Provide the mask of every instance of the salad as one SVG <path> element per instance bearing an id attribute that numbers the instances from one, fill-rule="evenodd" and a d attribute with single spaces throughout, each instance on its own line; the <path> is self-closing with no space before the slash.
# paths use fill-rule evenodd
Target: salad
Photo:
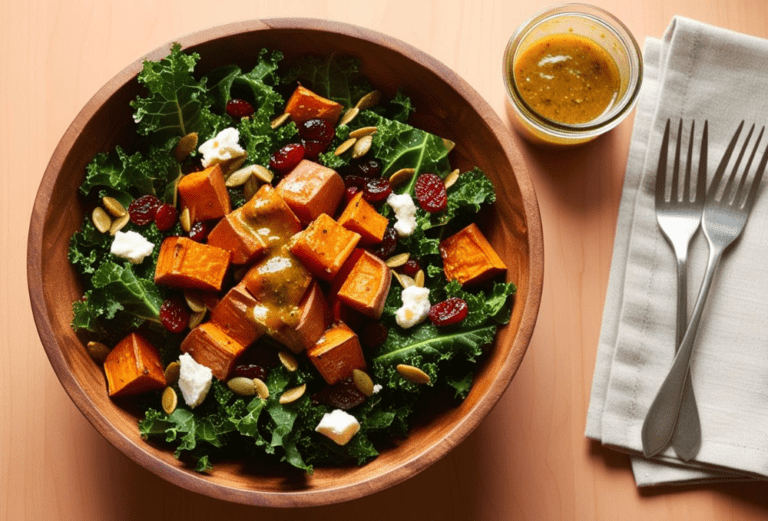
<path id="1" fill-rule="evenodd" d="M 368 84 L 356 59 L 336 55 L 302 57 L 283 69 L 281 53 L 262 49 L 252 70 L 230 65 L 196 76 L 197 54 L 183 52 L 177 43 L 164 60 L 145 63 L 138 79 L 147 91 L 131 103 L 138 136 L 131 151 L 121 147 L 97 155 L 89 164 L 80 191 L 90 211 L 70 241 L 69 260 L 81 276 L 85 294 L 73 304 L 72 328 L 87 334 L 89 354 L 103 365 L 109 394 L 115 400 L 143 411 L 138 427 L 143 437 L 169 443 L 177 457 L 206 472 L 220 456 L 281 461 L 310 473 L 315 465 L 363 464 L 393 441 L 406 436 L 411 425 L 447 396 L 456 404 L 470 393 L 475 364 L 510 315 L 516 285 L 502 281 L 506 267 L 473 221 L 478 211 L 495 200 L 493 183 L 478 168 L 463 173 L 451 169 L 449 155 L 454 143 L 407 124 L 414 107 L 402 92 L 387 102 Z"/>

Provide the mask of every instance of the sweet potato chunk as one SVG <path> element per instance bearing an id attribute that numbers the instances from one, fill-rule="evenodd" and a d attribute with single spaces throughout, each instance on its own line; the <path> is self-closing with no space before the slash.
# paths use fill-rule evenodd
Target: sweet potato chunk
<path id="1" fill-rule="evenodd" d="M 307 160 L 302 160 L 290 173 L 279 182 L 276 189 L 301 222 L 306 225 L 314 220 L 321 214 L 334 215 L 337 207 L 343 196 L 345 188 L 343 180 L 334 170 Z"/>
<path id="2" fill-rule="evenodd" d="M 390 269 L 382 260 L 368 252 L 364 250 L 338 292 L 338 297 L 341 302 L 358 311 L 364 315 L 377 320 L 381 317 L 386 298 L 390 288 L 392 274 Z"/>
<path id="3" fill-rule="evenodd" d="M 296 325 L 287 324 L 273 333 L 272 337 L 287 347 L 295 353 L 299 353 L 315 345 L 331 323 L 330 310 L 318 283 L 313 281 L 298 306 L 298 313 L 299 319 Z"/>
<path id="4" fill-rule="evenodd" d="M 162 243 L 154 278 L 156 283 L 183 288 L 193 288 L 211 291 L 219 291 L 230 262 L 230 253 L 217 247 L 199 243 L 183 237 L 168 237 Z"/>
<path id="5" fill-rule="evenodd" d="M 224 331 L 229 336 L 244 346 L 248 346 L 259 338 L 264 331 L 252 318 L 252 310 L 257 302 L 241 283 L 230 290 L 218 303 L 211 313 L 211 321 Z"/>
<path id="6" fill-rule="evenodd" d="M 134 332 L 126 337 L 110 352 L 105 361 L 104 365 L 110 396 L 116 397 L 127 396 L 164 388 L 166 384 L 163 368 L 158 351 L 142 337 Z"/>
<path id="7" fill-rule="evenodd" d="M 360 244 L 374 244 L 382 241 L 388 223 L 388 219 L 382 215 L 371 205 L 363 198 L 363 192 L 358 192 L 351 200 L 337 222 L 347 229 L 357 233 L 361 236 Z"/>
<path id="8" fill-rule="evenodd" d="M 326 214 L 322 214 L 291 241 L 290 251 L 297 256 L 312 274 L 323 280 L 330 280 L 334 278 L 344 263 L 355 248 L 360 239 L 360 235 L 344 228 Z"/>
<path id="9" fill-rule="evenodd" d="M 189 353 L 197 362 L 210 368 L 214 376 L 221 381 L 226 380 L 238 358 L 245 350 L 245 346 L 231 337 L 220 327 L 212 322 L 206 322 L 193 329 L 184 340 L 181 345 L 182 352 Z"/>
<path id="10" fill-rule="evenodd" d="M 329 100 L 318 95 L 303 86 L 299 86 L 294 92 L 288 102 L 285 111 L 291 115 L 291 119 L 298 124 L 308 120 L 317 118 L 326 120 L 335 126 L 343 110 L 343 106 L 336 102 Z"/>
<path id="11" fill-rule="evenodd" d="M 473 223 L 440 243 L 440 250 L 444 265 L 444 272 L 448 280 L 456 279 L 463 285 L 469 285 L 482 282 L 506 271 L 506 267 L 477 226 Z"/>
<path id="12" fill-rule="evenodd" d="M 276 190 L 271 185 L 265 184 L 258 191 L 243 207 L 243 217 L 250 226 L 255 229 L 262 240 L 268 247 L 282 244 L 302 229 L 301 223 L 293 212 Z"/>
<path id="13" fill-rule="evenodd" d="M 261 303 L 269 306 L 274 305 L 298 305 L 312 281 L 312 276 L 298 259 L 286 250 L 261 261 L 255 265 L 246 273 L 241 282 L 255 299 Z"/>
<path id="14" fill-rule="evenodd" d="M 231 253 L 231 263 L 240 265 L 252 263 L 266 251 L 267 247 L 255 228 L 245 219 L 243 208 L 239 208 L 225 216 L 213 229 L 208 236 L 207 244 L 218 247 Z"/>
<path id="15" fill-rule="evenodd" d="M 193 222 L 220 218 L 231 212 L 231 204 L 220 165 L 216 164 L 201 171 L 188 174 L 181 179 L 178 185 L 178 191 L 181 203 L 181 208 L 189 208 L 191 218 Z"/>
<path id="16" fill-rule="evenodd" d="M 328 384 L 333 384 L 350 376 L 354 369 L 365 369 L 366 365 L 357 335 L 343 323 L 339 323 L 326 330 L 323 336 L 306 352 L 309 358 Z"/>

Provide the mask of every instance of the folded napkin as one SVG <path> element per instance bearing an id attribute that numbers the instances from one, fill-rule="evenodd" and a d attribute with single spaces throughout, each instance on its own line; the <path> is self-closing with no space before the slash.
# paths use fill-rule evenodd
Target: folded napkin
<path id="1" fill-rule="evenodd" d="M 683 144 L 687 145 L 691 119 L 696 119 L 698 138 L 705 120 L 709 120 L 709 171 L 710 179 L 741 119 L 757 124 L 757 129 L 768 122 L 768 41 L 717 28 L 676 16 L 661 41 L 646 39 L 643 84 L 638 103 L 623 190 L 585 435 L 608 446 L 636 455 L 642 453 L 641 428 L 648 409 L 671 366 L 674 355 L 676 266 L 673 251 L 659 230 L 655 216 L 654 189 L 660 145 L 667 118 L 671 118 L 674 138 L 679 119 L 684 118 Z M 691 364 L 692 380 L 701 419 L 702 441 L 700 452 L 691 463 L 682 462 L 670 448 L 652 461 L 633 457 L 633 468 L 638 486 L 727 480 L 768 478 L 768 261 L 768 183 L 764 182 L 742 236 L 725 254 L 717 272 L 699 328 Z M 689 256 L 688 297 L 690 314 L 703 276 L 708 249 L 702 232 L 695 237 Z"/>

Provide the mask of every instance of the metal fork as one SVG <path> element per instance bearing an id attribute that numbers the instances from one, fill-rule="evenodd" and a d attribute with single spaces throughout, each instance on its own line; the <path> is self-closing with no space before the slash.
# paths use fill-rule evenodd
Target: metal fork
<path id="1" fill-rule="evenodd" d="M 667 445 L 674 431 L 689 367 L 697 330 L 714 275 L 724 252 L 742 232 L 756 197 L 768 158 L 768 147 L 764 152 L 751 183 L 747 182 L 751 166 L 764 132 L 764 127 L 760 132 L 741 176 L 737 184 L 738 170 L 746 151 L 755 127 L 751 127 L 730 175 L 724 180 L 723 176 L 744 124 L 743 120 L 731 141 L 717 170 L 707 193 L 703 214 L 702 227 L 709 245 L 709 254 L 706 272 L 694 308 L 691 318 L 670 371 L 657 394 L 646 417 L 643 432 L 648 433 L 647 444 L 644 437 L 643 449 L 646 457 L 654 456 Z"/>
<path id="2" fill-rule="evenodd" d="M 656 181 L 655 206 L 657 221 L 663 234 L 674 250 L 677 261 L 677 309 L 675 347 L 675 352 L 683 338 L 687 321 L 687 257 L 690 244 L 700 225 L 706 192 L 708 137 L 708 121 L 705 121 L 700 148 L 695 190 L 691 187 L 691 176 L 695 130 L 695 121 L 691 121 L 691 127 L 682 193 L 679 188 L 681 144 L 683 125 L 681 120 L 678 127 L 673 171 L 671 181 L 667 175 L 668 148 L 670 136 L 670 120 L 667 120 L 659 158 Z M 700 423 L 691 381 L 687 376 L 683 392 L 677 423 L 680 427 L 673 432 L 672 445 L 678 456 L 687 461 L 697 453 L 701 442 Z M 646 422 L 643 427 L 642 437 L 644 449 L 646 445 L 646 438 L 652 438 L 652 433 L 645 431 L 653 427 Z M 667 185 L 671 185 L 669 199 L 666 195 Z"/>

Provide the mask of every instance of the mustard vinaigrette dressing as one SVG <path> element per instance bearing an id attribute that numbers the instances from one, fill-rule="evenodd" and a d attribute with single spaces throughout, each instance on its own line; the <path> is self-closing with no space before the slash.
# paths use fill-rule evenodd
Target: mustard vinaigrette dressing
<path id="1" fill-rule="evenodd" d="M 541 39 L 528 47 L 514 63 L 514 81 L 518 88 L 520 95 L 530 108 L 545 118 L 564 124 L 581 124 L 595 120 L 613 105 L 619 93 L 621 82 L 619 70 L 613 58 L 598 44 L 588 38 L 573 34 L 554 34 Z"/>

